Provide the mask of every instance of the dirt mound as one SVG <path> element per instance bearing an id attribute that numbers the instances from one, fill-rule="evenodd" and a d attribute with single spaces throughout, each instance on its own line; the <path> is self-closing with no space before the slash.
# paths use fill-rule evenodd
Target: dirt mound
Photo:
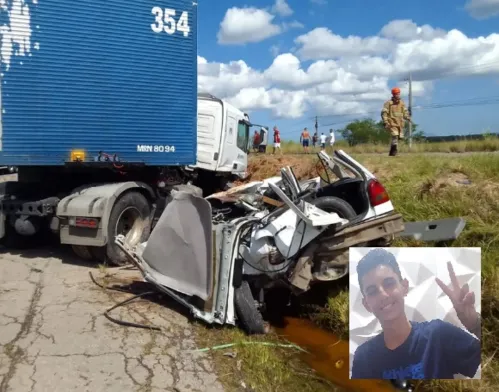
<path id="1" fill-rule="evenodd" d="M 250 155 L 248 167 L 249 178 L 245 181 L 257 181 L 274 176 L 279 176 L 281 168 L 287 166 L 292 167 L 296 177 L 300 180 L 317 176 L 317 170 L 315 169 L 317 161 L 317 156 L 301 156 L 273 155 Z"/>
<path id="2" fill-rule="evenodd" d="M 496 202 L 496 205 L 499 205 L 499 202 L 497 198 L 497 194 L 499 193 L 499 183 L 495 182 L 487 181 L 483 181 L 485 182 L 480 183 L 480 187 L 482 194 L 488 197 Z"/>
<path id="3" fill-rule="evenodd" d="M 422 184 L 420 188 L 420 197 L 428 194 L 435 195 L 441 192 L 441 191 L 450 187 L 455 187 L 468 186 L 472 184 L 468 176 L 463 173 L 459 172 L 452 172 L 427 181 Z"/>

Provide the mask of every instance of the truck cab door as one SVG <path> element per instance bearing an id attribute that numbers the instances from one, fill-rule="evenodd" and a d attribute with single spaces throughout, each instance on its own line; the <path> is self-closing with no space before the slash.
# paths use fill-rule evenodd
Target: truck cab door
<path id="1" fill-rule="evenodd" d="M 222 130 L 220 141 L 220 146 L 219 157 L 217 167 L 217 171 L 229 171 L 232 166 L 232 163 L 237 156 L 236 151 L 237 123 L 237 119 L 235 115 L 227 111 L 226 114 L 225 129 Z"/>
<path id="2" fill-rule="evenodd" d="M 247 168 L 247 157 L 249 138 L 249 124 L 245 119 L 228 109 L 227 114 L 225 131 L 221 138 L 220 158 L 218 162 L 217 171 L 222 172 L 244 173 Z"/>
<path id="3" fill-rule="evenodd" d="M 250 146 L 250 127 L 248 122 L 244 119 L 240 119 L 238 122 L 238 128 L 236 146 L 237 144 L 237 156 L 234 162 L 234 172 L 241 173 L 246 172 L 248 164 L 248 154 Z"/>

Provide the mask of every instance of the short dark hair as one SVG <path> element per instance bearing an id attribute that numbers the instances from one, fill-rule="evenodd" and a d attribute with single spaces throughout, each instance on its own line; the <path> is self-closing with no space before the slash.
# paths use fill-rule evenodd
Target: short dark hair
<path id="1" fill-rule="evenodd" d="M 360 290 L 364 294 L 362 283 L 362 278 L 369 272 L 375 268 L 380 265 L 385 265 L 392 269 L 396 273 L 400 280 L 402 280 L 402 276 L 399 265 L 394 255 L 390 252 L 382 248 L 376 248 L 369 251 L 359 262 L 357 266 L 357 271 Z"/>

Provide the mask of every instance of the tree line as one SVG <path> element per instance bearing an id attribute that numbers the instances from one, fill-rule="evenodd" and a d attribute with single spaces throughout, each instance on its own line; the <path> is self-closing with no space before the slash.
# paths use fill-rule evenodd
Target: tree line
<path id="1" fill-rule="evenodd" d="M 361 144 L 389 144 L 391 136 L 390 133 L 383 125 L 382 121 L 377 122 L 371 119 L 364 119 L 362 120 L 356 120 L 350 123 L 344 128 L 337 131 L 348 142 L 350 146 Z M 487 132 L 486 134 L 457 135 L 439 136 L 426 136 L 416 123 L 412 123 L 412 140 L 415 142 L 437 142 L 463 140 L 482 140 L 486 138 L 499 138 L 499 134 Z M 409 125 L 406 121 L 404 131 L 404 137 L 408 141 L 409 133 Z"/>
<path id="2" fill-rule="evenodd" d="M 384 126 L 382 121 L 377 122 L 371 119 L 365 119 L 363 120 L 356 120 L 350 123 L 344 128 L 338 131 L 342 136 L 351 146 L 361 144 L 389 144 L 391 136 L 389 131 Z M 424 132 L 418 128 L 417 124 L 413 123 L 412 128 L 412 137 L 413 141 L 422 141 L 425 137 Z M 409 126 L 406 121 L 404 132 L 406 139 L 409 135 Z"/>

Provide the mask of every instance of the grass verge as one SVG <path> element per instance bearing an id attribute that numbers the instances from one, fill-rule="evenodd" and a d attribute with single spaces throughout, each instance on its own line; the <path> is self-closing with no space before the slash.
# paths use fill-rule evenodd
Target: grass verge
<path id="1" fill-rule="evenodd" d="M 283 348 L 274 346 L 242 344 L 248 342 L 263 342 L 271 344 L 284 343 L 276 334 L 256 337 L 249 337 L 236 328 L 210 329 L 198 324 L 197 332 L 198 342 L 205 347 L 213 347 L 220 344 L 235 343 L 233 347 L 222 350 L 211 351 L 217 373 L 228 392 L 247 390 L 262 392 L 286 392 L 290 391 L 321 392 L 340 390 L 328 381 L 315 374 L 313 370 L 303 365 L 298 356 L 299 351 L 293 348 Z"/>
<path id="2" fill-rule="evenodd" d="M 463 216 L 468 223 L 460 238 L 451 246 L 482 247 L 482 380 L 448 381 L 430 381 L 419 383 L 416 391 L 459 391 L 482 392 L 497 390 L 499 383 L 499 359 L 495 353 L 499 344 L 499 268 L 497 263 L 499 253 L 499 154 L 482 154 L 459 156 L 443 156 L 403 155 L 395 157 L 352 155 L 378 176 L 386 187 L 396 208 L 407 221 L 426 220 Z M 222 352 L 215 352 L 214 357 L 223 381 L 233 390 L 241 390 L 240 383 L 234 386 L 235 380 L 243 380 L 255 390 L 264 391 L 334 390 L 330 385 L 315 378 L 314 374 L 295 361 L 296 354 L 293 350 L 256 346 L 242 346 L 237 348 L 237 360 L 227 359 Z M 282 165 L 291 165 L 299 178 L 315 176 L 315 156 L 270 156 L 262 155 L 252 158 L 250 169 L 252 181 L 278 174 Z M 312 320 L 340 336 L 348 336 L 348 291 L 335 289 L 321 309 L 312 314 Z M 249 339 L 236 329 L 210 330 L 200 327 L 200 343 L 211 345 L 242 341 Z M 431 246 L 431 244 L 399 240 L 394 246 Z M 280 340 L 275 334 L 264 338 L 270 341 Z M 296 372 L 297 367 L 309 377 Z"/>
<path id="3" fill-rule="evenodd" d="M 358 160 L 376 174 L 387 188 L 394 205 L 407 221 L 427 220 L 461 216 L 466 219 L 467 226 L 457 241 L 451 245 L 455 247 L 482 247 L 482 315 L 483 319 L 482 362 L 482 381 L 440 381 L 424 382 L 418 387 L 418 391 L 493 391 L 499 384 L 499 360 L 496 356 L 496 348 L 499 344 L 499 272 L 497 261 L 499 253 L 499 157 L 495 154 L 477 154 L 460 157 L 424 156 L 403 156 L 392 159 L 381 157 L 369 157 L 355 156 Z M 348 301 L 348 296 L 331 298 L 321 317 L 330 320 L 337 328 L 341 328 L 341 323 L 334 322 L 344 313 L 344 308 Z M 394 246 L 432 246 L 421 242 L 398 240 Z"/>
<path id="4" fill-rule="evenodd" d="M 461 140 L 445 142 L 413 142 L 410 151 L 407 143 L 402 142 L 399 147 L 400 151 L 406 153 L 410 152 L 416 154 L 425 152 L 440 153 L 454 153 L 477 152 L 492 152 L 499 151 L 499 138 L 495 137 L 490 137 L 484 136 L 483 140 Z M 349 153 L 387 153 L 389 149 L 389 144 L 363 144 L 350 147 L 346 141 L 342 140 L 335 143 L 335 148 L 340 148 Z M 303 152 L 303 148 L 299 143 L 292 141 L 286 141 L 281 144 L 283 153 L 288 154 L 295 154 Z M 272 152 L 272 148 L 270 145 L 266 151 Z M 320 149 L 316 147 L 317 152 Z"/>

